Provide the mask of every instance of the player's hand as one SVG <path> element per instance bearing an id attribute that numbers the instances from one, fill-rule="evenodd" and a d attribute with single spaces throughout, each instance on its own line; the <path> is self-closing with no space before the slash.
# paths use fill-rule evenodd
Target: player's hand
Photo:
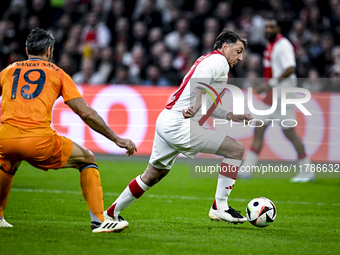
<path id="1" fill-rule="evenodd" d="M 135 151 L 136 153 L 137 151 L 136 145 L 129 139 L 121 138 L 119 138 L 116 143 L 120 148 L 124 148 L 128 151 L 125 153 L 129 156 L 133 155 Z"/>
<path id="2" fill-rule="evenodd" d="M 262 86 L 262 90 L 265 92 L 269 91 L 272 87 L 267 83 L 264 83 Z"/>
<path id="3" fill-rule="evenodd" d="M 198 111 L 200 107 L 194 106 L 189 106 L 187 110 L 185 111 L 186 110 L 182 110 L 182 111 L 184 118 L 190 118 L 195 116 Z"/>
<path id="4" fill-rule="evenodd" d="M 261 94 L 261 93 L 269 91 L 272 87 L 267 83 L 263 83 L 260 85 L 252 86 L 252 88 L 257 92 L 255 93 Z"/>
<path id="5" fill-rule="evenodd" d="M 253 117 L 249 114 L 239 115 L 235 115 L 231 112 L 230 111 L 227 115 L 227 120 L 231 120 L 237 122 L 242 122 L 244 121 L 246 125 L 251 119 L 252 121 Z"/>

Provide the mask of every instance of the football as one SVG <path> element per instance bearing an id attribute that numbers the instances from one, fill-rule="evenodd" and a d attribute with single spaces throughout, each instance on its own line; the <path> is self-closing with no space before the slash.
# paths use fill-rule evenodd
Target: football
<path id="1" fill-rule="evenodd" d="M 277 213 L 276 207 L 275 206 L 273 202 L 267 198 L 263 197 L 258 197 L 260 198 L 255 198 L 250 201 L 247 206 L 246 211 L 246 215 L 249 222 L 253 225 L 257 227 L 265 227 L 269 225 L 275 220 Z"/>

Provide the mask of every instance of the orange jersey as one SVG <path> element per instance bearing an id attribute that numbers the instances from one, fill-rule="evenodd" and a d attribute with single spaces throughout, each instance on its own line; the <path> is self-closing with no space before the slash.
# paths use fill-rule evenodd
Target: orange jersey
<path id="1" fill-rule="evenodd" d="M 51 128 L 51 116 L 53 104 L 59 96 L 62 96 L 65 102 L 71 99 L 82 97 L 71 77 L 58 67 L 52 63 L 38 59 L 31 59 L 14 63 L 10 65 L 0 73 L 0 95 L 2 95 L 2 111 L 0 131 L 1 138 L 13 138 L 37 136 L 50 136 L 56 132 Z"/>

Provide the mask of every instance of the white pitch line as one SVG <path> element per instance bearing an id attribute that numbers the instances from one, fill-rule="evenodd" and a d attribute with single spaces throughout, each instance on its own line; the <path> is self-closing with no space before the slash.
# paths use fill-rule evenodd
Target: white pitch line
<path id="1" fill-rule="evenodd" d="M 81 191 L 59 190 L 35 189 L 15 188 L 12 188 L 11 191 L 20 192 L 39 193 L 60 194 L 72 194 L 81 195 Z M 212 200 L 212 197 L 201 197 L 185 196 L 163 195 L 146 194 L 142 196 L 144 197 L 161 199 L 188 200 Z M 275 205 L 276 203 L 281 204 L 288 204 L 307 205 L 326 206 L 326 203 L 324 203 L 318 202 L 318 203 L 303 201 L 276 201 L 275 199 Z M 103 195 L 106 196 L 111 196 L 116 197 L 120 195 L 120 193 L 112 192 L 104 192 Z M 243 202 L 247 202 L 248 200 L 249 199 L 239 198 L 230 198 L 231 201 Z M 333 206 L 340 207 L 340 203 L 334 203 L 329 206 Z"/>

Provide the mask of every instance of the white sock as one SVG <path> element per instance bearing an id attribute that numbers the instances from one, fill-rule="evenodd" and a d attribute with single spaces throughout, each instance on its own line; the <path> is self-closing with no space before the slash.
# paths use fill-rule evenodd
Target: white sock
<path id="1" fill-rule="evenodd" d="M 136 200 L 143 195 L 143 193 L 149 189 L 150 187 L 143 182 L 141 178 L 141 175 L 139 175 L 129 183 L 129 184 L 116 200 L 107 210 L 107 212 L 110 216 L 114 216 L 119 215 L 120 211 L 124 209 L 131 204 Z"/>
<path id="2" fill-rule="evenodd" d="M 242 161 L 240 160 L 228 158 L 224 158 L 221 164 L 220 174 L 219 172 L 217 187 L 215 196 L 215 200 L 213 206 L 214 209 L 220 209 L 229 208 L 228 203 L 228 196 L 229 196 L 234 185 L 237 177 L 238 169 L 241 164 Z"/>
<path id="3" fill-rule="evenodd" d="M 257 165 L 258 159 L 258 154 L 251 150 L 249 150 L 246 155 L 242 163 L 242 166 L 249 166 L 249 167 Z"/>
<path id="4" fill-rule="evenodd" d="M 307 171 L 311 169 L 312 168 L 310 166 L 311 162 L 309 158 L 307 157 L 303 157 L 305 158 L 299 159 L 297 161 L 297 168 L 300 173 L 300 168 L 302 172 L 305 173 L 310 171 Z M 299 167 L 302 166 L 302 168 Z M 309 165 L 304 165 L 307 164 Z"/>

